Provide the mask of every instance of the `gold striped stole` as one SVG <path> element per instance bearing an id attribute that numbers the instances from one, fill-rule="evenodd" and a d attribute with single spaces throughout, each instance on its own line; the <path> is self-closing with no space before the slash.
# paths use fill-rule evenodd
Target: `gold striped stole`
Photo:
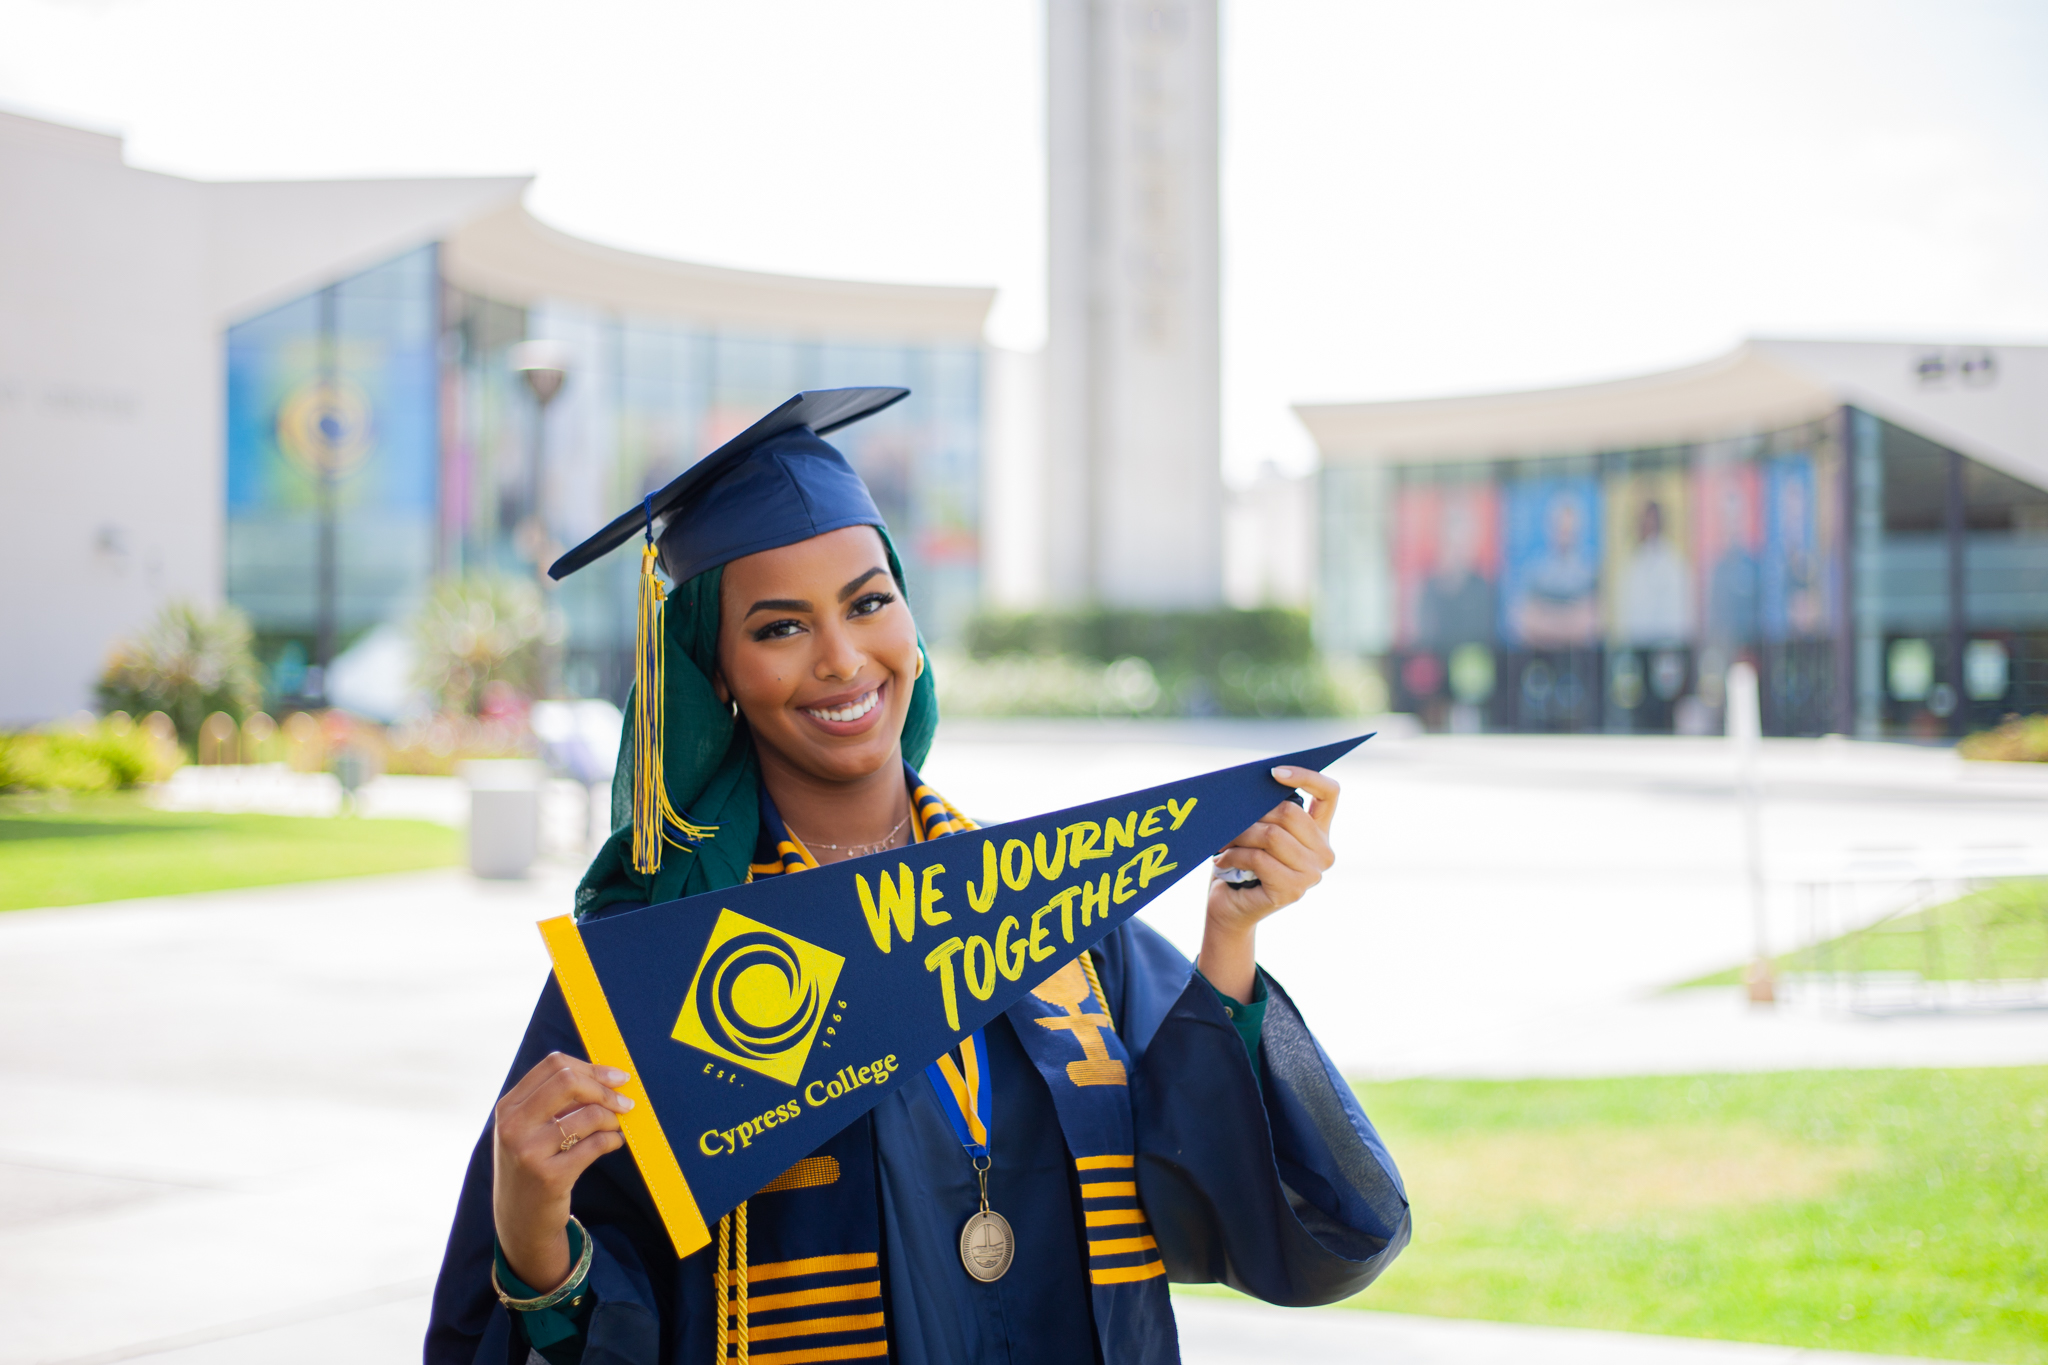
<path id="1" fill-rule="evenodd" d="M 957 810 L 940 794 L 928 785 L 920 785 L 910 795 L 923 838 L 928 839 L 979 827 L 976 823 Z"/>
<path id="2" fill-rule="evenodd" d="M 1164 1266 L 1138 1198 L 1133 1157 L 1127 1154 L 1075 1157 L 1088 1241 L 1090 1278 L 1093 1285 L 1108 1285 L 1146 1280 L 1164 1275 Z"/>
<path id="3" fill-rule="evenodd" d="M 779 860 L 777 870 L 784 873 L 791 873 L 818 867 L 819 862 L 793 833 L 789 838 L 778 841 L 776 849 Z"/>
<path id="4" fill-rule="evenodd" d="M 721 1358 L 763 1365 L 806 1365 L 810 1362 L 868 1359 L 886 1356 L 888 1350 L 877 1253 L 852 1253 L 746 1266 L 746 1322 Z M 739 1298 L 735 1288 L 727 1291 L 729 1307 Z"/>

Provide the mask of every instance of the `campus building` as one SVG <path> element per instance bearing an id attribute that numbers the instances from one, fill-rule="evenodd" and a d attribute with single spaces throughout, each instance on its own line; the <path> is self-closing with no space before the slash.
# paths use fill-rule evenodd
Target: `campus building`
<path id="1" fill-rule="evenodd" d="M 523 210 L 526 177 L 210 184 L 133 169 L 115 137 L 0 113 L 0 117 L 0 472 L 0 631 L 10 662 L 0 673 L 0 724 L 35 722 L 86 705 L 110 646 L 170 600 L 230 601 L 252 616 L 273 701 L 325 700 L 329 665 L 396 642 L 405 616 L 438 576 L 485 570 L 533 578 L 558 553 L 795 391 L 840 385 L 907 384 L 914 398 L 838 437 L 893 526 L 927 637 L 956 634 L 982 595 L 983 327 L 993 290 L 816 280 L 710 267 L 618 251 L 553 230 Z M 570 692 L 621 698 L 629 669 L 635 556 L 625 554 L 548 592 L 567 620 L 560 679 Z M 524 362 L 563 371 L 549 402 L 514 367 Z"/>
<path id="2" fill-rule="evenodd" d="M 1380 661 L 1396 707 L 1451 730 L 1712 733 L 1721 728 L 1726 670 L 1739 659 L 1758 668 L 1766 734 L 1938 739 L 1994 724 L 2008 714 L 2048 711 L 2048 347 L 1755 340 L 1708 364 L 1604 384 L 1434 400 L 1297 406 L 1321 453 L 1317 627 L 1324 647 Z"/>

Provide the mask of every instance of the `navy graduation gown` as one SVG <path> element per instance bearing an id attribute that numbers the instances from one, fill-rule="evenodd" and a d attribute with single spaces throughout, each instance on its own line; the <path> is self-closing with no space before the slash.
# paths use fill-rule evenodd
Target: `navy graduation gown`
<path id="1" fill-rule="evenodd" d="M 912 1365 L 1012 1365 L 1052 1359 L 1135 1365 L 1178 1359 L 1169 1318 L 1141 1311 L 1103 1315 L 1101 1291 L 1091 1292 L 1083 1200 L 1070 1150 L 1088 1142 L 1064 1126 L 1051 1092 L 1018 1039 L 1036 1017 L 1029 998 L 986 1030 L 994 1105 L 990 1202 L 1017 1231 L 1017 1260 L 1003 1280 L 981 1285 L 958 1265 L 957 1232 L 979 1199 L 975 1174 L 928 1085 L 909 1084 L 813 1154 L 832 1158 L 833 1180 L 755 1196 L 752 1261 L 779 1278 L 754 1284 L 752 1359 L 768 1365 L 788 1347 L 791 1361 L 835 1346 Z M 1367 1286 L 1406 1244 L 1412 1224 L 1396 1168 L 1359 1105 L 1281 988 L 1269 978 L 1260 1076 L 1212 990 L 1159 934 L 1132 920 L 1094 949 L 1098 976 L 1128 1064 L 1136 1185 L 1169 1280 L 1223 1283 L 1278 1305 L 1331 1303 Z M 582 1359 L 586 1365 L 699 1365 L 716 1357 L 710 1250 L 678 1261 L 628 1152 L 605 1155 L 578 1182 L 572 1207 L 596 1240 Z M 428 1365 L 522 1365 L 528 1349 L 492 1290 L 491 1133 L 487 1124 L 470 1161 L 434 1298 L 425 1355 Z M 581 1041 L 551 978 L 507 1077 L 507 1088 L 551 1050 L 582 1056 Z"/>

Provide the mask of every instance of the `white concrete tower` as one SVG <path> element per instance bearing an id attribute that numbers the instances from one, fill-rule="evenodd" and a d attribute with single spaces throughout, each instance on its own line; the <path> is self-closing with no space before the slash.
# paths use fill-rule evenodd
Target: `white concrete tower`
<path id="1" fill-rule="evenodd" d="M 1161 607 L 1204 607 L 1221 601 L 1219 338 L 1218 0 L 1047 0 L 1050 305 L 1047 369 L 1047 581 L 1055 603 Z"/>

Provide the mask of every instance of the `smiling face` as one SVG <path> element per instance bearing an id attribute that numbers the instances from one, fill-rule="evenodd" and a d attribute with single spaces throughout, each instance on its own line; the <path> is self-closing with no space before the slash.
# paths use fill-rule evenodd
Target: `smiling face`
<path id="1" fill-rule="evenodd" d="M 915 623 L 889 570 L 881 537 L 873 527 L 855 526 L 734 560 L 723 571 L 716 690 L 721 700 L 736 700 L 766 761 L 778 760 L 817 780 L 845 783 L 867 777 L 896 759 L 918 665 Z"/>

